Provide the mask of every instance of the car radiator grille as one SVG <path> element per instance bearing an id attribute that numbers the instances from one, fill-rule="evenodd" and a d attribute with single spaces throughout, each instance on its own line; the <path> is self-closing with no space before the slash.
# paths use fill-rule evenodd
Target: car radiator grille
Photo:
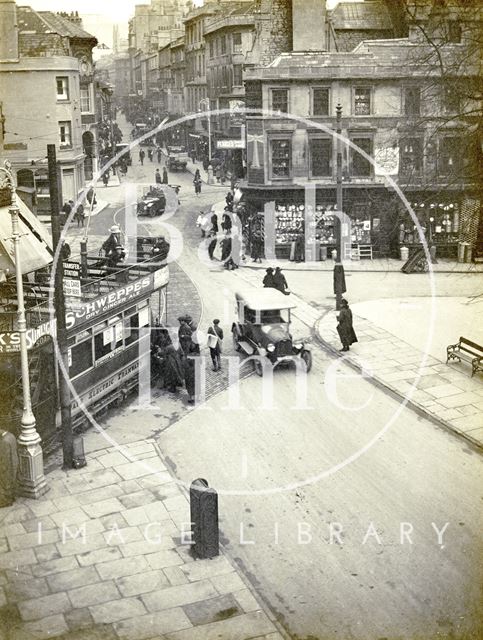
<path id="1" fill-rule="evenodd" d="M 276 348 L 276 354 L 278 357 L 292 355 L 293 353 L 292 344 L 291 340 L 282 340 L 277 343 Z"/>

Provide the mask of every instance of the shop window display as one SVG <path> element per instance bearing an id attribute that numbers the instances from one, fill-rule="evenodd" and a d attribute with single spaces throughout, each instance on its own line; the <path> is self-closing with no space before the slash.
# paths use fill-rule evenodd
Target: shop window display
<path id="1" fill-rule="evenodd" d="M 416 215 L 425 238 L 429 245 L 435 245 L 438 249 L 438 255 L 451 257 L 455 254 L 457 245 L 460 239 L 460 215 L 458 203 L 454 202 L 440 203 L 412 202 L 411 205 Z M 408 246 L 421 245 L 421 239 L 418 227 L 408 215 L 400 222 L 399 231 L 399 244 Z"/>
<path id="2" fill-rule="evenodd" d="M 276 205 L 276 225 L 275 229 L 276 239 L 276 251 L 282 257 L 285 249 L 298 239 L 300 235 L 305 234 L 307 244 L 314 240 L 316 244 L 331 249 L 336 248 L 337 238 L 337 220 L 336 209 L 334 205 L 317 205 L 314 212 L 310 206 L 307 212 L 308 222 L 313 221 L 310 229 L 306 229 L 306 214 L 304 205 Z M 350 238 L 351 243 L 357 245 L 371 245 L 371 221 L 368 217 L 351 219 Z"/>

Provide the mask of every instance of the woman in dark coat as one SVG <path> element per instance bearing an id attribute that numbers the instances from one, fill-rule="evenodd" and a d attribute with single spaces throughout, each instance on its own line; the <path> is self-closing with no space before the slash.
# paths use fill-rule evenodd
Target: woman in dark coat
<path id="1" fill-rule="evenodd" d="M 285 277 L 281 271 L 281 267 L 276 267 L 273 277 L 273 287 L 277 289 L 285 295 L 289 295 L 290 291 L 288 291 L 288 285 Z"/>
<path id="2" fill-rule="evenodd" d="M 263 245 L 263 241 L 261 231 L 255 231 L 252 242 L 252 248 L 251 253 L 253 262 L 262 262 Z"/>
<path id="3" fill-rule="evenodd" d="M 295 262 L 301 262 L 305 261 L 305 236 L 301 233 L 297 238 L 295 242 L 295 253 L 294 258 Z"/>
<path id="4" fill-rule="evenodd" d="M 353 326 L 353 322 L 352 313 L 349 307 L 347 300 L 342 299 L 341 304 L 341 309 L 339 314 L 337 317 L 338 322 L 337 329 L 339 336 L 343 346 L 341 351 L 347 351 L 350 349 L 350 345 L 358 341 Z"/>
<path id="5" fill-rule="evenodd" d="M 263 279 L 263 284 L 264 288 L 275 288 L 274 278 L 273 273 L 273 268 L 270 267 L 266 269 L 266 274 Z"/>
<path id="6" fill-rule="evenodd" d="M 184 381 L 184 372 L 182 364 L 181 356 L 183 352 L 181 348 L 177 351 L 171 342 L 163 348 L 164 370 L 164 384 L 170 392 L 176 392 L 178 387 L 183 385 Z"/>
<path id="7" fill-rule="evenodd" d="M 193 182 L 195 188 L 195 192 L 196 196 L 201 194 L 201 190 L 202 182 L 199 169 L 196 169 L 194 177 Z"/>
<path id="8" fill-rule="evenodd" d="M 163 172 L 162 183 L 164 184 L 168 184 L 168 173 L 165 165 L 163 168 Z"/>

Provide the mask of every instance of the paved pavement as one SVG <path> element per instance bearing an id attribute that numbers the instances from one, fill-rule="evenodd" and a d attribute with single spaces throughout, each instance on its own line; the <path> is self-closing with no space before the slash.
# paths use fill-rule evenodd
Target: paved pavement
<path id="1" fill-rule="evenodd" d="M 407 400 L 407 406 L 428 418 L 432 419 L 479 445 L 483 448 L 483 377 L 480 372 L 471 378 L 471 366 L 466 363 L 446 363 L 425 353 L 371 322 L 355 315 L 354 322 L 359 342 L 351 347 L 351 351 L 344 355 L 344 360 L 360 371 L 365 371 L 376 383 Z M 336 311 L 331 311 L 316 322 L 316 331 L 319 338 L 329 349 L 331 353 L 339 355 L 340 343 L 336 329 Z"/>
<path id="2" fill-rule="evenodd" d="M 210 560 L 193 560 L 183 532 L 189 530 L 189 503 L 184 491 L 170 474 L 153 439 L 145 438 L 117 446 L 97 448 L 96 432 L 92 430 L 85 435 L 88 466 L 79 470 L 63 471 L 58 468 L 48 475 L 49 492 L 40 500 L 18 499 L 14 506 L 0 510 L 0 639 L 5 640 L 30 640 L 56 637 L 79 640 L 141 640 L 145 639 L 186 640 L 210 640 L 215 638 L 283 640 L 273 623 L 262 609 L 249 584 L 225 554 Z"/>
<path id="3" fill-rule="evenodd" d="M 345 272 L 361 272 L 365 273 L 376 272 L 400 272 L 404 262 L 400 260 L 389 258 L 376 258 L 372 260 L 367 259 L 343 261 Z M 334 267 L 334 261 L 331 259 L 323 261 L 297 263 L 289 260 L 275 260 L 265 261 L 261 263 L 254 263 L 248 262 L 251 268 L 258 269 L 264 269 L 268 266 L 279 266 L 287 271 L 299 272 L 328 271 L 332 272 Z M 439 259 L 438 262 L 432 265 L 432 269 L 434 273 L 483 273 L 483 263 L 460 263 L 445 259 Z M 405 276 L 411 278 L 412 274 Z"/>
<path id="4" fill-rule="evenodd" d="M 481 372 L 471 378 L 471 366 L 464 363 L 446 364 L 444 360 L 435 357 L 412 345 L 367 319 L 354 315 L 354 324 L 359 342 L 352 346 L 348 354 L 340 354 L 341 344 L 336 330 L 337 312 L 326 308 L 322 311 L 293 294 L 291 294 L 298 307 L 293 313 L 310 327 L 314 327 L 316 336 L 329 351 L 366 375 L 368 379 L 406 401 L 408 407 L 463 436 L 483 448 L 483 376 Z M 256 270 L 242 270 L 238 276 L 255 287 L 260 285 L 260 276 Z M 444 354 L 445 345 L 438 350 Z M 425 331 L 422 324 L 420 330 Z"/>

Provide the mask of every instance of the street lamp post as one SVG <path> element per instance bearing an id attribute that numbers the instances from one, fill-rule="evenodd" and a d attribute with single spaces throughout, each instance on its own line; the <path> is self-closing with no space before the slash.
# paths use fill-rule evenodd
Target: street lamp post
<path id="1" fill-rule="evenodd" d="M 43 466 L 43 453 L 40 445 L 41 439 L 36 429 L 36 421 L 32 409 L 30 386 L 25 312 L 20 250 L 20 241 L 21 235 L 19 227 L 19 211 L 16 198 L 16 191 L 14 179 L 10 164 L 7 160 L 3 169 L 6 175 L 8 186 L 11 192 L 11 199 L 10 212 L 12 223 L 12 239 L 14 251 L 17 298 L 17 321 L 20 345 L 21 371 L 23 398 L 23 410 L 21 420 L 21 432 L 17 440 L 19 460 L 18 485 L 18 493 L 23 496 L 36 499 L 43 495 L 47 489 Z"/>
<path id="2" fill-rule="evenodd" d="M 199 101 L 198 105 L 205 104 L 207 108 L 208 135 L 208 154 L 209 158 L 208 159 L 209 165 L 211 165 L 212 151 L 211 128 L 211 117 L 209 112 L 210 108 L 210 98 L 203 98 Z M 209 183 L 210 181 L 210 172 L 209 175 Z"/>

